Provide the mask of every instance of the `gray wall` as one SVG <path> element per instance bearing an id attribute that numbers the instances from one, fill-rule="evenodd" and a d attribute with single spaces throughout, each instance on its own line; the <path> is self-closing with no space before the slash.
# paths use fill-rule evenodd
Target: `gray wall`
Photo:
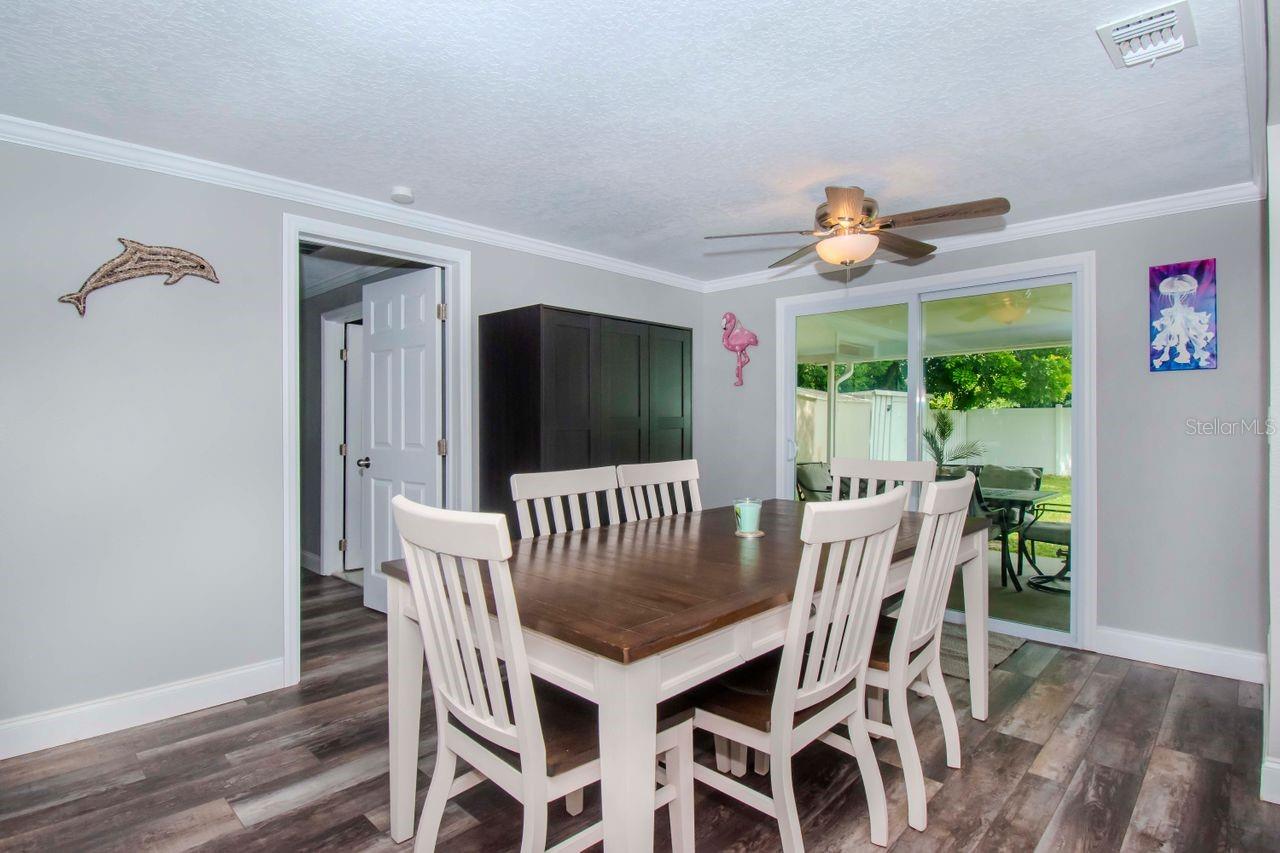
<path id="1" fill-rule="evenodd" d="M 1265 418 L 1266 365 L 1263 210 L 1257 202 L 941 254 L 918 265 L 878 264 L 856 278 L 851 287 L 1092 250 L 1097 254 L 1099 619 L 1101 625 L 1257 651 L 1265 647 L 1265 441 L 1256 437 L 1191 437 L 1185 433 L 1186 418 Z M 779 297 L 844 287 L 843 283 L 812 276 L 705 296 L 699 330 L 705 344 L 698 365 L 695 437 L 708 505 L 724 504 L 736 496 L 774 493 L 776 380 L 775 300 Z M 1214 371 L 1151 375 L 1147 366 L 1147 269 L 1149 265 L 1201 258 L 1218 258 L 1220 367 Z M 719 323 L 724 311 L 732 311 L 760 337 L 742 388 L 732 387 L 734 355 L 719 346 Z"/>
<path id="2" fill-rule="evenodd" d="M 278 658 L 282 653 L 281 544 L 284 533 L 281 424 L 282 215 L 286 212 L 469 248 L 473 253 L 473 306 L 476 314 L 539 301 L 687 325 L 697 316 L 701 295 L 603 271 L 140 170 L 0 143 L 0 247 L 9 322 L 0 373 L 4 489 L 0 489 L 0 686 L 0 720 Z M 155 279 L 124 281 L 90 297 L 85 319 L 55 298 L 76 289 L 97 266 L 119 252 L 119 237 L 195 250 L 215 265 L 221 284 L 190 278 L 168 288 Z"/>
<path id="3" fill-rule="evenodd" d="M 0 374 L 4 488 L 0 490 L 0 686 L 0 720 L 277 658 L 282 654 L 281 543 L 284 532 L 281 435 L 282 214 L 286 212 L 459 246 L 473 251 L 473 306 L 475 315 L 537 301 L 695 327 L 695 439 L 708 505 L 773 490 L 775 297 L 840 286 L 815 277 L 704 296 L 603 271 L 149 172 L 0 143 L 0 237 L 10 324 Z M 1264 365 L 1261 205 L 1244 205 L 945 254 L 914 268 L 880 264 L 859 281 L 883 281 L 1093 249 L 1098 252 L 1100 617 L 1104 625 L 1258 650 L 1263 638 L 1263 441 L 1251 438 L 1191 438 L 1182 433 L 1185 418 L 1262 416 Z M 1211 372 L 1153 376 L 1146 371 L 1145 284 L 1148 264 L 1216 255 L 1220 275 L 1221 368 Z M 87 318 L 57 300 L 118 251 L 117 236 L 193 249 L 216 265 L 221 284 L 189 279 L 167 288 L 154 279 L 127 281 L 89 297 Z M 732 388 L 732 355 L 719 347 L 719 316 L 730 309 L 762 336 L 742 388 Z"/>

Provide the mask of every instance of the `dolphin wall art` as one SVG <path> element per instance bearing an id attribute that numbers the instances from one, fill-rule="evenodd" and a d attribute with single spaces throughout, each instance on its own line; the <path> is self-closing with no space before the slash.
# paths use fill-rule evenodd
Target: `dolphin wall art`
<path id="1" fill-rule="evenodd" d="M 215 283 L 219 280 L 211 264 L 195 253 L 172 247 L 147 245 L 123 238 L 117 238 L 124 248 L 120 254 L 100 266 L 84 283 L 78 291 L 61 296 L 57 301 L 73 305 L 81 316 L 85 315 L 85 304 L 89 294 L 110 285 L 135 278 L 157 275 L 166 275 L 164 285 L 172 285 L 186 276 L 195 276 Z"/>

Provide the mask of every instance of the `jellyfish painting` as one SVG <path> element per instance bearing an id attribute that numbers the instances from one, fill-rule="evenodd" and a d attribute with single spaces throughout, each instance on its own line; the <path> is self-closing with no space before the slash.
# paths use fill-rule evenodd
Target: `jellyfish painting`
<path id="1" fill-rule="evenodd" d="M 1216 259 L 1202 260 L 1150 267 L 1149 282 L 1151 372 L 1158 372 L 1217 368 Z"/>

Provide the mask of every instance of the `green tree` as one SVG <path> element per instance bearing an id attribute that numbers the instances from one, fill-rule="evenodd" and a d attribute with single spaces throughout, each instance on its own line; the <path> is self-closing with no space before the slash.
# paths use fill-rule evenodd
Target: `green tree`
<path id="1" fill-rule="evenodd" d="M 933 357 L 925 360 L 925 379 L 932 407 L 936 409 L 968 410 L 982 408 L 1035 408 L 1069 404 L 1071 400 L 1071 351 L 1069 347 L 1057 347 Z M 876 389 L 907 391 L 906 360 L 887 360 L 854 364 L 849 377 L 842 381 L 839 391 L 843 393 Z M 822 364 L 798 364 L 797 387 L 826 391 L 827 386 L 827 366 Z"/>

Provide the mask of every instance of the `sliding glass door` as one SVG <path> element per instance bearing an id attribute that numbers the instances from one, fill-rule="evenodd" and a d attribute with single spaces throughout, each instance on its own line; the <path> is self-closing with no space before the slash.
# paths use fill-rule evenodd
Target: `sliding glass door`
<path id="1" fill-rule="evenodd" d="M 1030 637 L 1068 642 L 1074 628 L 1071 575 L 1074 421 L 1074 284 L 1070 275 L 944 290 L 922 287 L 860 299 L 850 292 L 837 311 L 820 302 L 790 310 L 788 351 L 794 352 L 794 383 L 783 420 L 790 430 L 788 467 L 797 499 L 832 500 L 828 465 L 833 457 L 891 460 L 928 459 L 938 462 L 940 479 L 974 472 L 979 486 L 970 512 L 989 518 L 993 532 L 987 556 L 992 626 Z"/>
<path id="2" fill-rule="evenodd" d="M 830 499 L 830 480 L 825 471 L 832 457 L 890 460 L 904 460 L 910 458 L 914 420 L 908 389 L 909 308 L 904 302 L 798 317 L 796 323 L 795 408 L 796 494 L 803 499 Z"/>

